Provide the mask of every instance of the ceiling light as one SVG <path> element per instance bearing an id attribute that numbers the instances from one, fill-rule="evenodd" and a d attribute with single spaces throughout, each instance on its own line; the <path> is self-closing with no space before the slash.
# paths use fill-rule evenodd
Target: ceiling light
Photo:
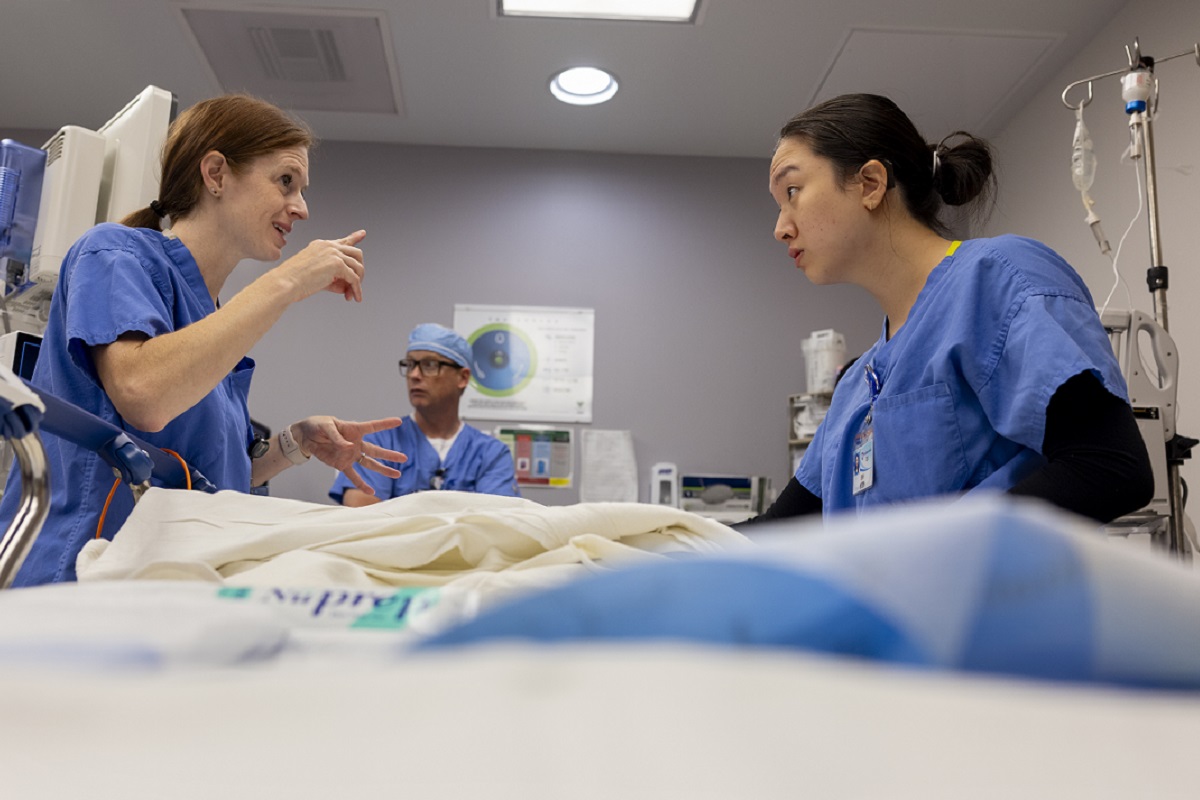
<path id="1" fill-rule="evenodd" d="M 557 99 L 570 104 L 579 105 L 592 105 L 604 102 L 612 98 L 618 90 L 618 83 L 614 76 L 603 70 L 591 67 L 573 67 L 557 74 L 550 80 L 550 90 Z"/>
<path id="2" fill-rule="evenodd" d="M 502 16 L 524 16 L 621 20 L 684 22 L 694 22 L 698 0 L 498 0 L 498 13 Z"/>

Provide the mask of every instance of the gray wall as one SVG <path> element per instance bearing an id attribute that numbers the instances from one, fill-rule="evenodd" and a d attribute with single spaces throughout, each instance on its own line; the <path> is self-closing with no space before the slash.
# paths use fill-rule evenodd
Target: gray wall
<path id="1" fill-rule="evenodd" d="M 396 366 L 412 324 L 426 320 L 451 324 L 455 303 L 588 307 L 596 311 L 594 429 L 628 429 L 634 435 L 641 499 L 648 500 L 647 471 L 654 462 L 675 461 L 682 470 L 769 475 L 777 492 L 789 480 L 787 395 L 806 390 L 801 342 L 812 331 L 832 327 L 846 334 L 848 354 L 864 351 L 879 334 L 881 313 L 867 294 L 849 287 L 813 287 L 788 261 L 784 247 L 771 238 L 776 209 L 767 191 L 768 159 L 663 158 L 534 151 L 415 147 L 325 142 L 312 154 L 311 219 L 295 228 L 289 254 L 313 237 L 331 238 L 365 227 L 368 276 L 361 306 L 324 293 L 296 305 L 251 353 L 259 365 L 251 397 L 252 414 L 274 428 L 308 414 L 324 412 L 354 420 L 406 413 L 410 410 Z M 312 464 L 286 472 L 271 484 L 275 495 L 324 502 L 332 471 Z M 578 488 L 568 490 L 530 489 L 525 496 L 548 505 L 577 502 Z M 226 299 L 266 267 L 248 262 L 236 272 L 223 295 Z"/>
<path id="2" fill-rule="evenodd" d="M 1041 239 L 1063 254 L 1082 274 L 1100 305 L 1115 282 L 1109 260 L 1101 256 L 1084 218 L 1085 214 L 1069 170 L 1075 115 L 1059 99 L 1064 88 L 1073 81 L 1127 67 L 1124 47 L 1138 38 L 1144 54 L 1162 58 L 1191 49 L 1200 37 L 1200 4 L 1190 0 L 1139 0 L 1128 5 L 995 140 L 1001 157 L 999 205 L 988 232 L 1014 231 Z M 1200 70 L 1191 56 L 1157 65 L 1161 99 L 1158 118 L 1154 122 L 1163 260 L 1170 269 L 1169 327 L 1180 353 L 1178 431 L 1200 439 L 1200 317 L 1195 306 L 1200 297 L 1200 122 Z M 1137 177 L 1131 164 L 1120 159 L 1130 140 L 1118 78 L 1108 78 L 1094 83 L 1094 101 L 1084 109 L 1084 118 L 1094 140 L 1099 163 L 1091 195 L 1114 250 L 1138 209 Z M 1129 287 L 1135 309 L 1154 311 L 1144 277 L 1150 262 L 1147 211 L 1143 209 L 1122 249 L 1118 265 Z M 1200 486 L 1200 462 L 1186 462 L 1181 474 L 1192 487 Z M 1130 307 L 1124 287 L 1117 287 L 1111 307 Z M 1068 98 L 1075 103 L 1087 95 L 1077 88 Z"/>

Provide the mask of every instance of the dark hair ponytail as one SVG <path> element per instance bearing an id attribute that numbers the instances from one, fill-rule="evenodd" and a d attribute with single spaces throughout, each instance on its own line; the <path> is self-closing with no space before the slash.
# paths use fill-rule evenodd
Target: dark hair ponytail
<path id="1" fill-rule="evenodd" d="M 943 205 L 960 206 L 990 198 L 995 186 L 991 149 L 985 141 L 959 130 L 935 144 L 928 144 L 905 113 L 890 98 L 871 94 L 847 94 L 830 99 L 797 115 L 782 128 L 779 139 L 797 138 L 805 142 L 815 154 L 832 162 L 842 181 L 849 180 L 866 162 L 874 159 L 881 162 L 889 171 L 889 185 L 898 187 L 906 209 L 918 221 L 940 234 L 950 233 L 939 217 Z"/>
<path id="2" fill-rule="evenodd" d="M 120 220 L 120 224 L 130 227 L 137 228 L 147 228 L 155 230 L 161 230 L 161 218 L 147 207 L 130 213 Z"/>
<path id="3" fill-rule="evenodd" d="M 989 195 L 994 184 L 992 151 L 987 142 L 963 131 L 956 131 L 943 139 L 939 144 L 930 146 L 936 157 L 937 168 L 933 174 L 935 190 L 947 205 L 960 206 Z M 957 137 L 961 140 L 947 147 L 946 142 Z"/>

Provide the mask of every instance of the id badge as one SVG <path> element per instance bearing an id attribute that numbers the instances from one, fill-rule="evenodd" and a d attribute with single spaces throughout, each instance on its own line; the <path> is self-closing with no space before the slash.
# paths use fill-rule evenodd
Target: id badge
<path id="1" fill-rule="evenodd" d="M 873 485 L 873 426 L 868 424 L 854 437 L 852 489 L 854 495 L 860 494 Z"/>

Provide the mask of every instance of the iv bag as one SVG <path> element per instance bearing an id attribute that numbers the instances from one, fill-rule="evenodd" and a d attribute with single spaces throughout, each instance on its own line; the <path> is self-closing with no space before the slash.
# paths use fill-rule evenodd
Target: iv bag
<path id="1" fill-rule="evenodd" d="M 1090 134 L 1082 118 L 1082 106 L 1076 110 L 1077 122 L 1073 139 L 1073 146 L 1071 160 L 1071 170 L 1073 182 L 1077 190 L 1085 192 L 1091 188 L 1094 180 L 1097 162 Z"/>

